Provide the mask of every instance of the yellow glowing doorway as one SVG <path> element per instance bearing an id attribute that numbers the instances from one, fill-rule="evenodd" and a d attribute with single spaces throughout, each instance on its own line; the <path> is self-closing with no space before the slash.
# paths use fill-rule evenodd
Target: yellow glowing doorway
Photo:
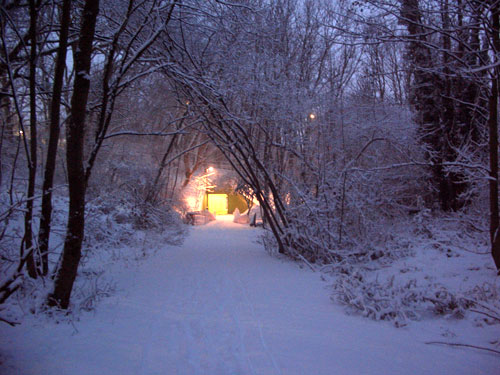
<path id="1" fill-rule="evenodd" d="M 208 210 L 212 213 L 218 215 L 227 215 L 228 213 L 228 198 L 227 194 L 208 194 Z"/>

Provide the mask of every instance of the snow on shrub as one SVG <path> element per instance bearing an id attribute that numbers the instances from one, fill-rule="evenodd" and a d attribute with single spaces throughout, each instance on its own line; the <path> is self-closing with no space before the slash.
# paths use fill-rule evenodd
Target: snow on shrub
<path id="1" fill-rule="evenodd" d="M 377 320 L 389 320 L 394 321 L 397 326 L 403 324 L 409 319 L 419 319 L 419 315 L 416 311 L 419 303 L 420 295 L 414 291 L 412 280 L 405 285 L 394 287 L 394 277 L 390 278 L 387 282 L 381 283 L 377 280 L 369 282 L 365 281 L 361 273 L 353 270 L 353 274 L 345 274 L 340 276 L 335 282 L 333 286 L 334 292 L 333 296 L 334 300 L 343 304 L 349 307 L 350 311 L 355 311 L 360 313 L 364 316 Z"/>
<path id="2" fill-rule="evenodd" d="M 126 195 L 121 197 L 109 196 L 99 197 L 87 203 L 87 209 L 85 239 L 86 246 L 90 247 L 96 245 L 101 246 L 106 245 L 131 244 L 137 241 L 137 234 L 142 231 L 147 231 L 151 234 L 165 235 L 165 240 L 169 243 L 176 242 L 183 231 L 182 221 L 179 214 L 166 204 L 153 204 L 145 202 L 135 195 Z M 143 236 L 139 236 L 141 241 Z"/>
<path id="3" fill-rule="evenodd" d="M 363 256 L 356 256 L 356 252 L 352 252 L 340 262 L 323 268 L 331 274 L 334 279 L 332 286 L 332 300 L 346 306 L 348 312 L 360 314 L 371 319 L 391 321 L 398 327 L 408 324 L 409 321 L 431 316 L 441 316 L 462 319 L 470 312 L 476 313 L 475 319 L 483 319 L 480 323 L 491 324 L 500 323 L 500 303 L 498 286 L 488 280 L 488 273 L 494 278 L 494 273 L 477 266 L 478 256 L 490 256 L 481 252 L 473 254 L 467 249 L 488 248 L 483 232 L 467 230 L 459 220 L 460 214 L 443 217 L 433 217 L 428 213 L 414 217 L 414 225 L 405 224 L 412 230 L 406 233 L 400 231 L 399 238 L 395 236 L 391 251 L 379 250 L 383 256 L 373 258 L 379 252 L 362 250 L 358 251 Z"/>
<path id="4" fill-rule="evenodd" d="M 340 275 L 333 284 L 333 291 L 332 299 L 346 306 L 348 311 L 360 314 L 374 320 L 385 320 L 393 322 L 395 326 L 399 327 L 407 324 L 409 320 L 419 320 L 425 316 L 433 315 L 453 317 L 459 319 L 464 318 L 468 310 L 487 316 L 489 311 L 491 320 L 485 320 L 489 323 L 499 323 L 500 307 L 482 300 L 486 299 L 481 294 L 485 287 L 490 293 L 485 301 L 498 301 L 498 293 L 492 285 L 486 285 L 482 287 L 477 286 L 465 293 L 455 293 L 449 290 L 444 285 L 430 283 L 420 284 L 415 278 L 405 282 L 398 282 L 394 275 L 385 281 L 373 280 L 367 281 L 362 273 L 358 270 L 353 270 L 348 274 Z"/>
<path id="5" fill-rule="evenodd" d="M 394 275 L 382 283 L 378 280 L 366 281 L 359 271 L 353 271 L 353 274 L 341 275 L 333 285 L 333 299 L 347 306 L 350 311 L 359 312 L 364 316 L 376 320 L 386 320 L 391 321 L 397 326 L 407 325 L 408 320 L 420 320 L 422 316 L 431 312 L 436 315 L 452 316 L 458 318 L 463 318 L 467 309 L 475 305 L 472 299 L 452 293 L 443 286 L 438 284 L 431 284 L 419 285 L 415 278 L 403 283 L 397 282 Z"/>
<path id="6" fill-rule="evenodd" d="M 70 309 L 73 315 L 78 312 L 92 310 L 100 300 L 113 294 L 117 287 L 110 271 L 113 267 L 123 269 L 134 267 L 137 262 L 153 254 L 158 248 L 157 243 L 168 244 L 176 244 L 183 240 L 185 229 L 178 214 L 167 205 L 158 204 L 154 206 L 123 190 L 120 194 L 103 194 L 87 202 L 86 209 L 85 236 L 82 251 L 82 257 L 72 293 Z M 45 310 L 46 295 L 52 291 L 52 277 L 32 279 L 23 275 L 18 281 L 20 287 L 6 303 L 0 306 L 2 316 L 10 318 L 14 321 L 19 321 L 26 312 L 34 313 Z M 65 232 L 68 198 L 62 195 L 55 195 L 52 222 L 52 232 L 49 258 L 50 272 L 54 272 L 60 259 Z M 0 271 L 3 279 L 12 272 L 14 262 L 7 261 L 7 255 L 11 253 L 3 249 L 16 248 L 23 232 L 22 211 L 14 210 L 9 215 L 9 220 L 2 220 L 0 224 L 9 228 L 0 228 L 7 235 L 0 237 L 0 249 L 5 258 L 0 261 Z M 11 259 L 15 259 L 17 253 L 12 251 Z M 9 204 L 4 198 L 2 206 Z"/>

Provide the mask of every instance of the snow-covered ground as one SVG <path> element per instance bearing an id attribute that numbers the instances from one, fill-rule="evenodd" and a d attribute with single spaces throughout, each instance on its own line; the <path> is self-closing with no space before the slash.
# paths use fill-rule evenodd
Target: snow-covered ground
<path id="1" fill-rule="evenodd" d="M 72 374 L 232 374 L 454 374 L 500 374 L 500 355 L 474 349 L 424 344 L 430 341 L 449 341 L 480 345 L 500 337 L 498 325 L 478 327 L 470 320 L 427 318 L 397 329 L 390 322 L 377 322 L 358 316 L 347 316 L 342 307 L 331 302 L 331 286 L 321 280 L 320 274 L 288 260 L 270 256 L 257 241 L 260 230 L 231 223 L 232 217 L 219 217 L 217 221 L 201 227 L 194 227 L 182 246 L 165 246 L 143 262 L 113 271 L 117 289 L 113 296 L 102 300 L 94 311 L 81 314 L 73 321 L 51 317 L 27 315 L 22 325 L 14 328 L 0 324 L 0 374 Z"/>

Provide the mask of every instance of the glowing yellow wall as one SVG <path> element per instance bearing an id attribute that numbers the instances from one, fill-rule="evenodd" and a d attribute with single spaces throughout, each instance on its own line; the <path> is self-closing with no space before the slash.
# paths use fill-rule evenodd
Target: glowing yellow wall
<path id="1" fill-rule="evenodd" d="M 217 215 L 227 215 L 228 213 L 228 199 L 227 194 L 208 194 L 208 210 L 212 213 L 216 214 Z"/>

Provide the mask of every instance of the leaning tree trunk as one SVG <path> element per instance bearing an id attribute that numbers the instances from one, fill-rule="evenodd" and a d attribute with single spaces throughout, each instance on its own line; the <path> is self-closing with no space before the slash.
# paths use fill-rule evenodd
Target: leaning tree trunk
<path id="1" fill-rule="evenodd" d="M 498 102 L 499 96 L 498 77 L 499 69 L 495 67 L 492 73 L 492 83 L 490 100 L 489 105 L 489 118 L 488 122 L 489 128 L 490 180 L 489 178 L 490 201 L 490 229 L 491 251 L 496 267 L 500 272 L 500 240 L 499 229 L 500 223 L 498 201 L 498 145 Z M 492 10 L 492 17 L 491 22 L 493 47 L 496 54 L 500 51 L 500 38 L 499 34 L 500 28 L 500 8 L 497 3 Z M 494 61 L 495 65 L 497 61 Z"/>
<path id="2" fill-rule="evenodd" d="M 74 89 L 71 101 L 71 116 L 67 128 L 67 162 L 70 202 L 67 229 L 63 252 L 61 265 L 57 273 L 54 290 L 50 296 L 48 302 L 50 306 L 58 306 L 64 309 L 68 308 L 72 289 L 81 256 L 81 250 L 84 232 L 85 195 L 86 183 L 83 161 L 84 131 L 86 109 L 90 84 L 90 74 L 92 46 L 95 32 L 96 19 L 99 11 L 99 0 L 86 0 L 82 16 L 82 23 L 78 45 L 74 58 L 76 75 L 75 74 Z"/>
<path id="3" fill-rule="evenodd" d="M 52 195 L 53 181 L 55 172 L 57 151 L 60 132 L 60 105 L 61 101 L 64 72 L 66 65 L 66 58 L 68 43 L 68 34 L 70 19 L 71 0 L 63 0 L 61 19 L 61 27 L 55 72 L 51 105 L 50 110 L 50 131 L 44 175 L 41 215 L 38 243 L 42 261 L 42 271 L 45 276 L 48 272 L 48 248 L 51 226 L 52 204 Z"/>

